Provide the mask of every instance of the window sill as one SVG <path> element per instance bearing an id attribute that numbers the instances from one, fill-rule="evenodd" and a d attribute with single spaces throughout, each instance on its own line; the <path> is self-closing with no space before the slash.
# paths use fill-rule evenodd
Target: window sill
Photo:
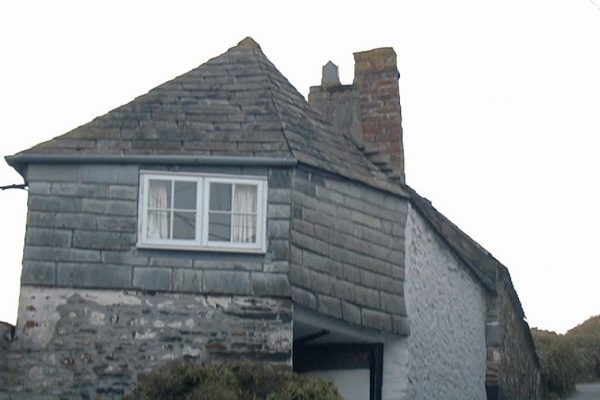
<path id="1" fill-rule="evenodd" d="M 266 248 L 236 247 L 230 245 L 205 247 L 196 245 L 174 244 L 137 243 L 136 247 L 140 249 L 151 250 L 162 250 L 185 251 L 203 252 L 224 253 L 233 253 L 256 254 L 266 254 Z"/>

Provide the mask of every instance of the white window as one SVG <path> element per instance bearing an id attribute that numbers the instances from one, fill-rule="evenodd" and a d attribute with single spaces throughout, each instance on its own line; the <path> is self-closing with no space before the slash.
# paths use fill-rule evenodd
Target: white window
<path id="1" fill-rule="evenodd" d="M 224 251 L 265 252 L 266 204 L 267 178 L 238 176 L 224 176 L 184 173 L 141 172 L 138 247 Z"/>

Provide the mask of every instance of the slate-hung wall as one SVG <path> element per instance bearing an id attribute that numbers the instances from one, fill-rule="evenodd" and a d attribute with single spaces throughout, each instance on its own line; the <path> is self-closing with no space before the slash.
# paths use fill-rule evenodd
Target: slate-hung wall
<path id="1" fill-rule="evenodd" d="M 385 332 L 404 335 L 409 334 L 404 297 L 404 233 L 408 200 L 378 190 L 311 169 L 295 168 L 293 177 L 290 270 L 293 302 L 319 312 L 360 326 Z"/>
<path id="2" fill-rule="evenodd" d="M 202 360 L 251 358 L 292 366 L 292 307 L 288 280 L 289 234 L 291 207 L 291 170 L 259 168 L 201 168 L 202 172 L 257 175 L 267 176 L 269 182 L 267 212 L 268 251 L 264 254 L 246 254 L 140 249 L 136 247 L 139 169 L 164 169 L 168 167 L 101 165 L 30 165 L 26 173 L 30 189 L 18 332 L 9 354 L 10 368 L 3 370 L 3 379 L 12 376 L 21 381 L 13 387 L 14 392 L 39 391 L 44 387 L 95 397 L 110 386 L 121 393 L 129 391 L 136 375 L 170 358 L 188 356 Z"/>
<path id="3" fill-rule="evenodd" d="M 290 294 L 287 284 L 289 220 L 290 208 L 289 170 L 228 168 L 204 168 L 199 171 L 216 173 L 262 175 L 269 177 L 267 234 L 269 241 L 268 251 L 264 255 L 164 250 L 145 250 L 136 248 L 139 166 L 51 166 L 31 165 L 27 172 L 30 191 L 22 283 L 54 286 L 152 290 L 196 293 L 264 295 L 286 296 Z"/>

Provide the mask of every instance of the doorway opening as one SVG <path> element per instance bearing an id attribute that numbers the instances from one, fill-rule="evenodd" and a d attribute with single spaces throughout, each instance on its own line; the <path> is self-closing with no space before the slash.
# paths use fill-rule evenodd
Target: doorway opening
<path id="1" fill-rule="evenodd" d="M 383 356 L 384 346 L 377 336 L 365 332 L 361 329 L 342 322 L 304 312 L 298 313 L 294 311 L 294 329 L 293 368 L 295 372 L 323 378 L 335 383 L 344 400 L 381 400 L 382 392 L 383 364 Z"/>

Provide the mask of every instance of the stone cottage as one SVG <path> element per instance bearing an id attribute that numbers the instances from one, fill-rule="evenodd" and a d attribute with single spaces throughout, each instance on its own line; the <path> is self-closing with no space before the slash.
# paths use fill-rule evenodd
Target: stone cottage
<path id="1" fill-rule="evenodd" d="M 341 86 L 334 64 L 325 65 L 322 85 L 311 88 L 308 103 L 277 70 L 254 41 L 248 37 L 227 52 L 72 131 L 5 159 L 22 175 L 29 188 L 28 211 L 18 325 L 4 334 L 0 351 L 0 397 L 13 399 L 119 398 L 133 389 L 137 375 L 171 359 L 186 358 L 202 361 L 251 359 L 333 379 L 346 399 L 538 399 L 540 372 L 528 327 L 507 269 L 406 184 L 396 57 L 391 47 L 356 53 L 354 84 Z"/>

